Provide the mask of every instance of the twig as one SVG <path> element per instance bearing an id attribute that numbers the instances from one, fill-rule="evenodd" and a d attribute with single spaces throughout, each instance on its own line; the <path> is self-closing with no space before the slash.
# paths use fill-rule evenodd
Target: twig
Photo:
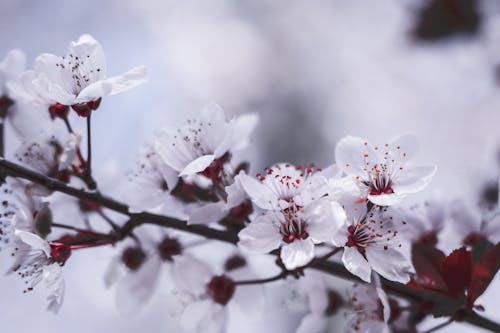
<path id="1" fill-rule="evenodd" d="M 423 333 L 429 333 L 434 332 L 438 330 L 447 326 L 453 322 L 453 319 L 450 319 L 434 327 L 422 332 Z"/>

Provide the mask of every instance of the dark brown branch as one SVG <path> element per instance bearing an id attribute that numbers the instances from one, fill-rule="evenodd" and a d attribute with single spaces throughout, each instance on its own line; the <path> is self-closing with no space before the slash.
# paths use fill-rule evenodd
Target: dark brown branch
<path id="1" fill-rule="evenodd" d="M 203 236 L 207 238 L 214 239 L 236 244 L 237 240 L 237 235 L 233 233 L 210 228 L 202 225 L 187 225 L 186 221 L 160 215 L 145 212 L 137 213 L 130 213 L 127 205 L 97 192 L 92 192 L 81 189 L 74 188 L 62 182 L 31 170 L 24 167 L 0 158 L 0 171 L 6 176 L 19 177 L 33 182 L 46 187 L 51 190 L 67 194 L 78 199 L 91 202 L 103 207 L 128 216 L 130 217 L 129 221 L 122 226 L 119 237 L 121 239 L 127 236 L 136 227 L 142 224 L 152 224 L 175 229 Z"/>

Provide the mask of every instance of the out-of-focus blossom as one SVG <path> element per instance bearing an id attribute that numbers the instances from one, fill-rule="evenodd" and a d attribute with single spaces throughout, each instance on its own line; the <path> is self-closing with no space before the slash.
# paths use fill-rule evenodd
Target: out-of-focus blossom
<path id="1" fill-rule="evenodd" d="M 110 287 L 115 284 L 117 285 L 116 296 L 116 302 L 117 308 L 124 316 L 136 315 L 149 301 L 154 294 L 162 273 L 162 263 L 172 263 L 177 255 L 181 254 L 182 250 L 181 245 L 177 239 L 164 235 L 160 241 L 155 240 L 147 233 L 140 233 L 144 245 L 140 246 L 136 244 L 125 246 L 119 256 L 112 259 L 105 273 L 104 280 L 106 287 Z M 170 275 L 170 265 L 165 265 L 168 269 Z"/>
<path id="2" fill-rule="evenodd" d="M 354 178 L 363 191 L 365 197 L 375 205 L 386 206 L 397 204 L 408 194 L 418 192 L 424 189 L 430 181 L 436 170 L 436 166 L 413 166 L 410 162 L 418 150 L 418 144 L 416 138 L 410 135 L 405 135 L 394 139 L 389 143 L 379 146 L 374 146 L 362 138 L 350 136 L 341 139 L 336 146 L 335 153 L 337 165 L 349 176 Z"/>
<path id="3" fill-rule="evenodd" d="M 180 326 L 187 332 L 199 333 L 203 332 L 216 333 L 226 332 L 227 314 L 227 307 L 233 297 L 235 290 L 235 285 L 232 279 L 226 275 L 214 275 L 208 266 L 193 257 L 188 255 L 184 255 L 174 262 L 172 273 L 177 287 L 184 297 L 184 304 L 178 304 L 183 306 L 180 322 Z"/>
<path id="4" fill-rule="evenodd" d="M 337 227 L 345 223 L 346 216 L 344 210 L 338 203 L 327 198 L 318 191 L 318 183 L 325 184 L 320 181 L 327 173 L 316 172 L 311 168 L 298 168 L 289 164 L 279 164 L 267 170 L 266 176 L 259 175 L 260 181 L 246 175 L 241 175 L 241 184 L 255 204 L 266 211 L 264 215 L 259 216 L 238 234 L 240 240 L 238 244 L 241 248 L 254 253 L 267 253 L 275 249 L 281 248 L 281 258 L 286 268 L 291 270 L 304 265 L 314 258 L 314 244 L 330 241 Z"/>
<path id="5" fill-rule="evenodd" d="M 480 240 L 487 240 L 494 244 L 500 241 L 500 210 L 496 209 L 492 211 L 488 211 L 474 205 L 469 201 L 459 199 L 450 204 L 450 214 L 452 218 L 452 222 L 453 226 L 460 236 L 462 236 L 465 244 L 471 245 Z"/>
<path id="6" fill-rule="evenodd" d="M 49 303 L 47 309 L 56 313 L 58 312 L 63 302 L 65 285 L 62 275 L 62 270 L 60 266 L 67 260 L 71 253 L 71 249 L 68 247 L 59 243 L 50 243 L 36 235 L 29 232 L 15 229 L 15 237 L 14 252 L 15 262 L 12 267 L 12 271 L 18 274 L 24 280 L 27 287 L 24 292 L 30 291 L 41 282 L 43 282 L 48 291 L 48 298 Z"/>
<path id="7" fill-rule="evenodd" d="M 8 83 L 18 80 L 25 69 L 26 65 L 26 57 L 23 51 L 18 49 L 14 49 L 9 51 L 5 57 L 0 63 L 0 98 L 5 97 L 10 97 L 10 93 L 7 87 Z"/>
<path id="8" fill-rule="evenodd" d="M 42 54 L 35 59 L 34 71 L 28 71 L 24 73 L 20 80 L 27 98 L 32 103 L 41 103 L 47 106 L 70 106 L 81 116 L 89 116 L 92 111 L 97 109 L 102 97 L 117 94 L 133 88 L 145 82 L 146 78 L 146 70 L 144 66 L 134 68 L 119 76 L 107 78 L 105 56 L 101 45 L 91 36 L 85 33 L 75 42 L 71 42 L 67 55 L 62 57 L 51 54 Z"/>
<path id="9" fill-rule="evenodd" d="M 225 117 L 224 112 L 216 103 L 206 105 L 199 118 L 188 120 L 186 125 L 174 131 L 165 130 L 160 133 L 155 142 L 155 148 L 165 163 L 178 172 L 180 176 L 190 176 L 205 171 L 208 167 L 219 168 L 234 152 L 245 148 L 248 144 L 249 137 L 258 122 L 258 117 L 254 114 L 243 115 L 232 119 L 228 122 Z"/>
<path id="10" fill-rule="evenodd" d="M 344 219 L 341 224 L 335 227 L 336 232 L 333 236 L 333 242 L 336 246 L 344 247 L 344 252 L 342 258 L 343 263 L 348 270 L 365 281 L 369 282 L 371 278 L 372 269 L 389 280 L 406 283 L 410 280 L 409 272 L 412 267 L 410 260 L 403 254 L 405 239 L 402 239 L 400 231 L 404 221 L 394 221 L 394 218 L 386 212 L 378 210 L 367 212 L 365 204 L 351 207 L 347 211 L 347 219 Z"/>
<path id="11" fill-rule="evenodd" d="M 446 217 L 446 204 L 441 200 L 435 199 L 407 208 L 398 208 L 397 210 L 393 211 L 399 220 L 406 222 L 403 229 L 406 238 L 413 242 L 420 241 L 429 242 L 435 245 L 438 240 L 438 234 L 443 228 Z"/>
<path id="12" fill-rule="evenodd" d="M 346 332 L 353 333 L 390 333 L 390 329 L 387 323 L 390 316 L 390 308 L 388 299 L 386 294 L 379 286 L 371 285 L 365 285 L 355 284 L 348 292 L 349 296 L 348 299 L 351 310 L 347 314 L 348 320 L 346 328 Z"/>

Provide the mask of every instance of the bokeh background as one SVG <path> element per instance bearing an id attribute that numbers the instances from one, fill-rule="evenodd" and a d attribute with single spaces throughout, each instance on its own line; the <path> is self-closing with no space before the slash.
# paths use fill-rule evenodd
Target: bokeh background
<path id="1" fill-rule="evenodd" d="M 420 199 L 437 192 L 446 199 L 458 197 L 478 199 L 487 183 L 495 184 L 499 174 L 500 118 L 500 2 L 493 0 L 348 0 L 112 0 L 62 1 L 0 0 L 0 58 L 11 48 L 22 48 L 28 55 L 30 65 L 39 53 L 65 54 L 68 43 L 83 33 L 91 33 L 105 47 L 109 75 L 119 74 L 136 65 L 145 64 L 149 69 L 149 83 L 130 92 L 106 99 L 93 117 L 94 155 L 97 177 L 105 191 L 114 195 L 139 148 L 160 127 L 179 125 L 186 117 L 195 116 L 207 101 L 216 101 L 231 115 L 252 111 L 261 114 L 261 122 L 250 155 L 254 170 L 278 161 L 324 165 L 334 162 L 334 143 L 345 134 L 362 136 L 381 143 L 399 134 L 410 132 L 418 136 L 421 143 L 420 162 L 438 164 L 438 174 Z M 134 318 L 124 318 L 116 312 L 114 291 L 104 289 L 103 273 L 113 255 L 112 251 L 90 250 L 69 261 L 65 273 L 67 289 L 65 304 L 57 316 L 44 312 L 45 302 L 42 292 L 24 295 L 19 281 L 13 276 L 0 278 L 0 316 L 2 332 L 177 332 L 175 324 L 164 318 L 169 295 L 162 287 L 150 303 Z M 231 332 L 290 332 L 301 314 L 270 304 L 267 316 L 258 324 L 243 316 L 231 325 Z M 485 306 L 487 316 L 500 320 L 500 280 L 498 276 L 479 302 Z M 476 332 L 480 330 L 464 325 L 450 325 L 441 332 Z M 444 248 L 450 250 L 457 241 L 451 232 L 445 235 Z M 7 270 L 6 257 L 2 253 L 0 269 Z M 432 327 L 437 321 L 427 321 L 422 327 Z"/>

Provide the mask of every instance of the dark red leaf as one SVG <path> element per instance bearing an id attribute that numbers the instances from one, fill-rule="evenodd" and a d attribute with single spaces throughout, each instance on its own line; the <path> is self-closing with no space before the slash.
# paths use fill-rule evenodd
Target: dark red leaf
<path id="1" fill-rule="evenodd" d="M 441 273 L 448 289 L 448 294 L 456 297 L 464 294 L 464 290 L 469 286 L 471 279 L 472 257 L 472 253 L 463 247 L 453 251 L 450 255 L 445 258 L 441 265 Z"/>
<path id="2" fill-rule="evenodd" d="M 494 247 L 484 253 L 478 261 L 474 266 L 472 272 L 472 282 L 470 286 L 468 303 L 471 307 L 477 298 L 484 292 L 493 279 L 495 275 L 500 268 L 500 243 L 497 243 Z"/>
<path id="3" fill-rule="evenodd" d="M 440 268 L 445 256 L 443 252 L 428 244 L 418 243 L 414 243 L 412 250 L 412 261 L 416 271 L 416 274 L 413 279 L 413 283 L 409 286 L 415 289 L 429 289 L 446 292 L 447 288 L 446 284 L 442 277 Z"/>

